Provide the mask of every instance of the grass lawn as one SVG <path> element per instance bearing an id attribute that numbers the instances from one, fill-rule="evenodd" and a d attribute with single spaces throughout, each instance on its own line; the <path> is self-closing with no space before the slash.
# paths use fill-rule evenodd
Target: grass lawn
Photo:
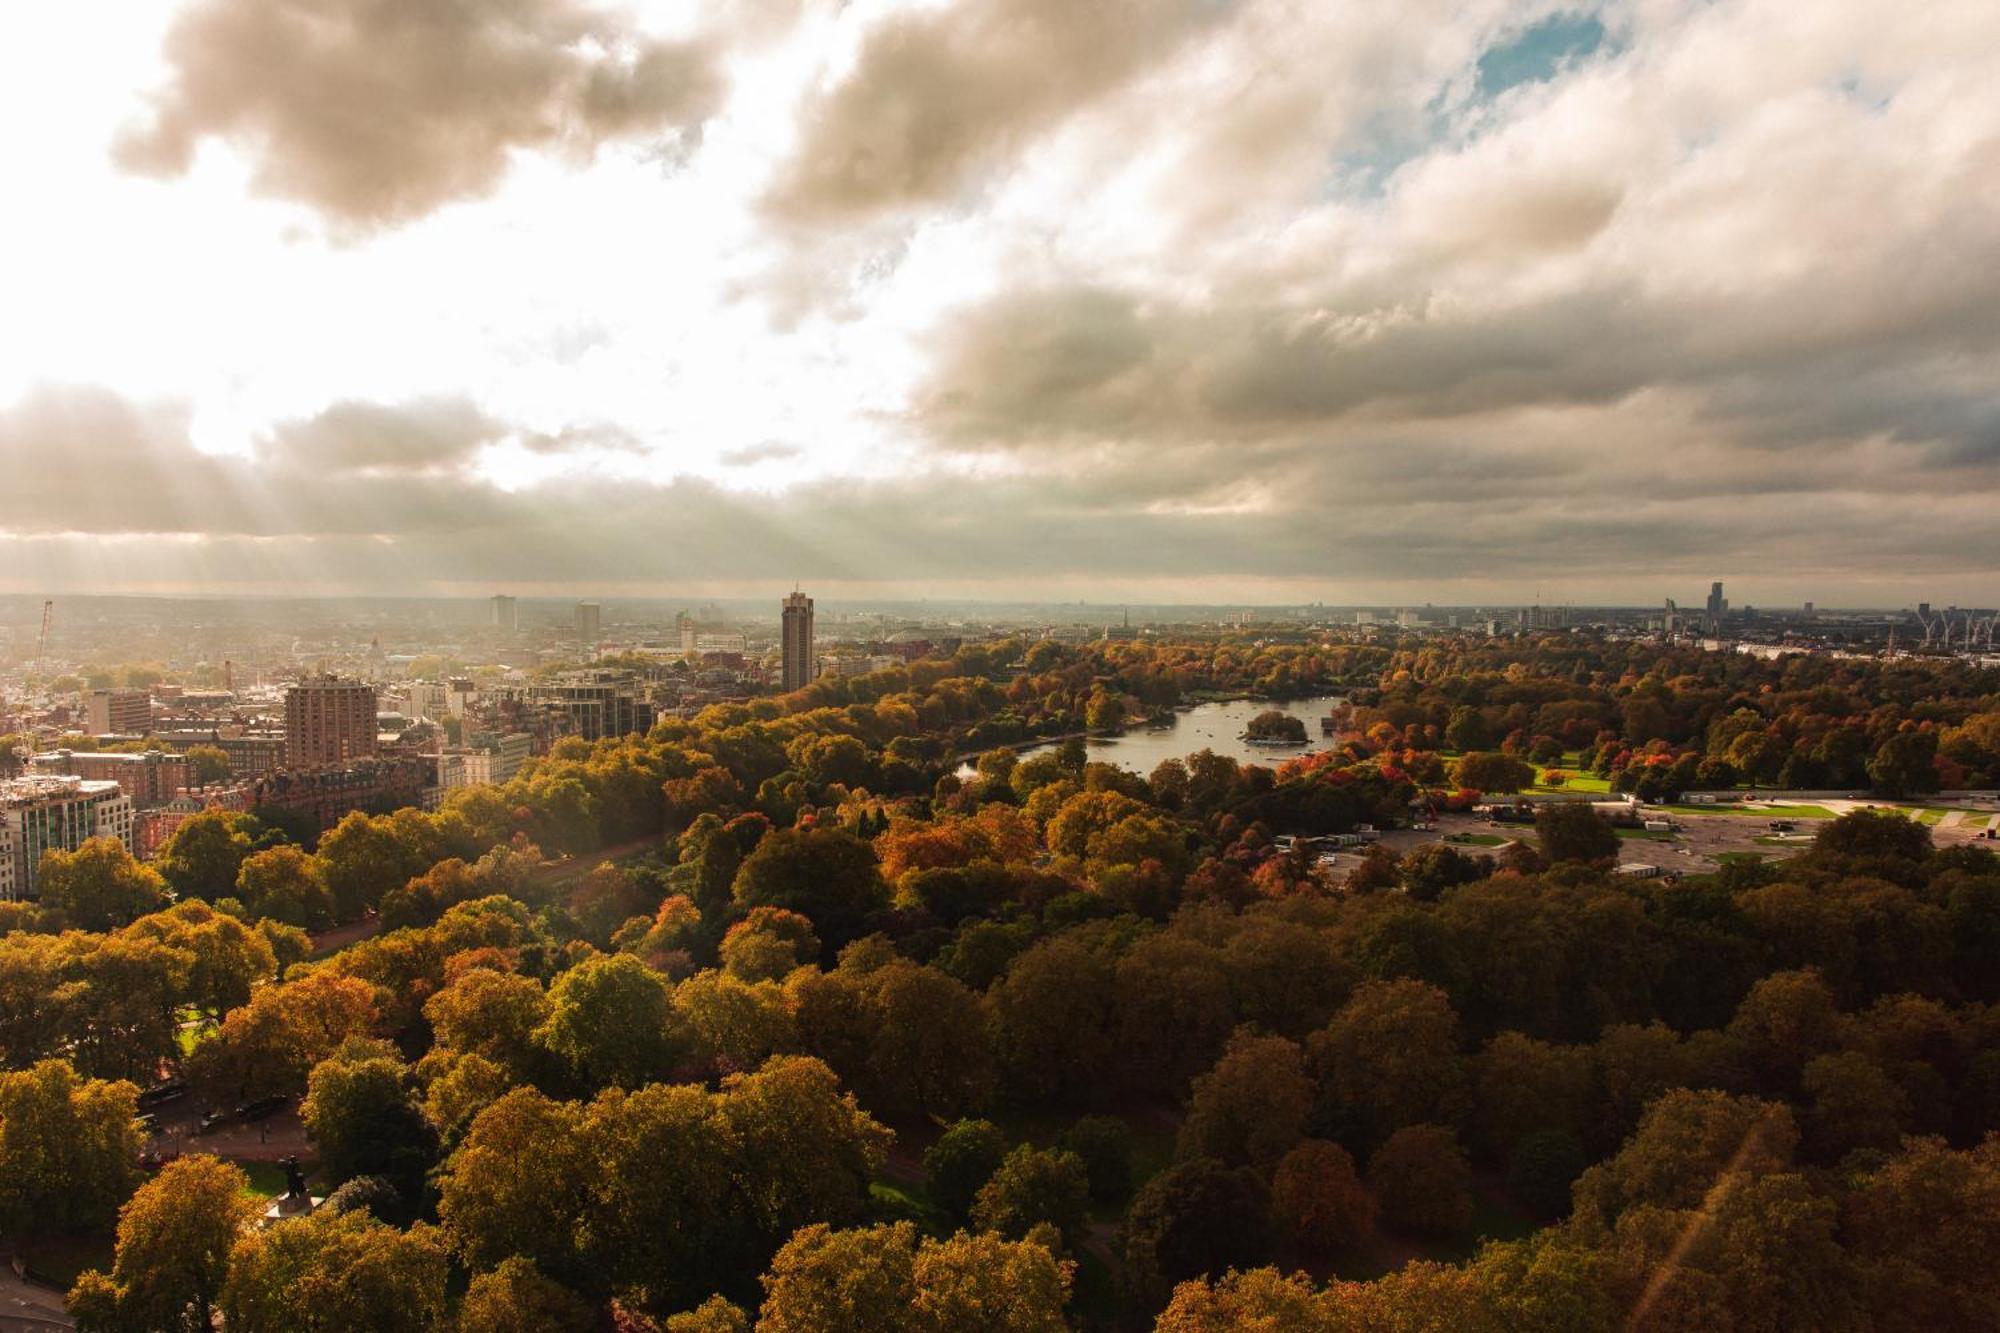
<path id="1" fill-rule="evenodd" d="M 1538 783 L 1529 790 L 1535 793 L 1557 793 L 1568 792 L 1607 795 L 1611 792 L 1611 779 L 1586 772 L 1574 773 L 1560 786 L 1549 786 Z"/>
<path id="2" fill-rule="evenodd" d="M 1614 830 L 1620 839 L 1668 842 L 1674 841 L 1677 835 L 1671 832 L 1620 827 Z"/>
<path id="3" fill-rule="evenodd" d="M 1772 804 L 1759 803 L 1748 805 L 1697 805 L 1676 803 L 1660 807 L 1673 813 L 1686 815 L 1727 816 L 1774 819 L 1833 819 L 1837 817 L 1833 811 L 1818 805 Z"/>
<path id="4" fill-rule="evenodd" d="M 1915 817 L 1920 824 L 1934 826 L 1942 822 L 1946 815 L 1953 812 L 1942 808 L 1926 808 L 1917 812 Z"/>
<path id="5" fill-rule="evenodd" d="M 877 1177 L 869 1186 L 870 1199 L 876 1213 L 885 1220 L 914 1222 L 925 1235 L 947 1236 L 952 1229 L 949 1218 L 931 1202 L 926 1192 L 919 1187 Z"/>
<path id="6" fill-rule="evenodd" d="M 1720 864 L 1727 865 L 1741 863 L 1755 863 L 1766 859 L 1766 854 L 1762 853 L 1741 851 L 1730 851 L 1717 854 L 1716 859 Z"/>
<path id="7" fill-rule="evenodd" d="M 287 1182 L 285 1169 L 278 1162 L 256 1161 L 241 1161 L 236 1163 L 249 1178 L 248 1192 L 262 1199 L 278 1198 L 286 1192 Z M 301 1164 L 309 1175 L 315 1164 L 303 1160 Z"/>
<path id="8" fill-rule="evenodd" d="M 1447 835 L 1444 841 L 1458 844 L 1490 847 L 1503 845 L 1510 840 L 1504 837 L 1482 833 L 1462 833 Z"/>

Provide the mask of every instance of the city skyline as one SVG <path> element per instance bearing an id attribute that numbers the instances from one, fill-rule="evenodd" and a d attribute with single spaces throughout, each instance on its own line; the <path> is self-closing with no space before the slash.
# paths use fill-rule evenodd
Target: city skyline
<path id="1" fill-rule="evenodd" d="M 101 22 L 84 6 L 12 6 L 0 19 L 0 87 L 17 203 L 0 223 L 13 281 L 0 339 L 0 591 L 625 595 L 665 587 L 750 597 L 806 568 L 821 596 L 1065 597 L 1188 603 L 1499 601 L 1646 602 L 1722 578 L 1828 606 L 1993 601 L 1996 392 L 1983 368 L 2000 346 L 1999 11 L 1946 3 L 1897 25 L 1866 4 L 1515 3 L 1297 11 L 1274 0 L 1104 9 L 1023 1 L 804 3 L 458 6 L 428 20 L 349 0 L 182 0 Z"/>

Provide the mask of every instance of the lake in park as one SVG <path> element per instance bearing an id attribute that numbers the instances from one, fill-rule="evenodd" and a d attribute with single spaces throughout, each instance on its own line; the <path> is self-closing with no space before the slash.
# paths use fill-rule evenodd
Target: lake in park
<path id="1" fill-rule="evenodd" d="M 1136 726 L 1116 736 L 1086 738 L 1089 761 L 1114 764 L 1144 776 L 1165 758 L 1182 758 L 1206 748 L 1243 762 L 1275 767 L 1295 757 L 1327 746 L 1319 721 L 1344 701 L 1343 696 L 1323 695 L 1282 702 L 1244 700 L 1200 704 L 1188 711 L 1174 713 L 1172 724 Z M 1242 737 L 1250 719 L 1271 708 L 1295 716 L 1305 724 L 1308 740 L 1305 746 L 1268 746 L 1251 744 Z M 1022 747 L 1023 756 L 1055 747 L 1053 741 Z M 972 772 L 969 764 L 960 773 Z"/>

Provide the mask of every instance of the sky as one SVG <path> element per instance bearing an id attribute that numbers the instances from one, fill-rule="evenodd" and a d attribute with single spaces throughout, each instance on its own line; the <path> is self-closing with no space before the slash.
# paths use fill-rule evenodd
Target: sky
<path id="1" fill-rule="evenodd" d="M 2000 573 L 2000 7 L 1987 0 L 1621 0 L 1587 5 L 1466 0 L 681 0 L 618 7 L 575 0 L 106 0 L 0 7 L 0 592 L 746 595 L 799 583 L 824 595 L 1276 603 L 1699 602 L 1712 578 L 1759 605 L 1995 604 Z"/>

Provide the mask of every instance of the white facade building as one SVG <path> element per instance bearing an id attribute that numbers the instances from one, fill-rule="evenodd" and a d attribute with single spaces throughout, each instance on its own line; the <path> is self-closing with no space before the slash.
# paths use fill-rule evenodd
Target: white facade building
<path id="1" fill-rule="evenodd" d="M 130 847 L 135 816 L 132 802 L 116 782 L 90 780 L 68 776 L 39 776 L 0 782 L 0 901 L 37 898 L 35 878 L 43 853 L 50 850 L 74 851 L 90 837 L 111 836 Z"/>

